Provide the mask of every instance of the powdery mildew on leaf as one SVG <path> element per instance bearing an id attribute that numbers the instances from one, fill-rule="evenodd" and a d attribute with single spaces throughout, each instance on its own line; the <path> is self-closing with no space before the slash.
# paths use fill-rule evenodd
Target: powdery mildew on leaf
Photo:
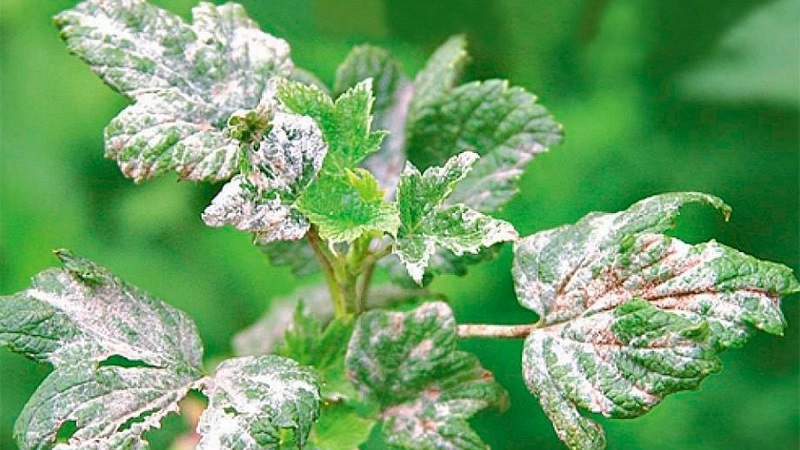
<path id="1" fill-rule="evenodd" d="M 365 79 L 372 79 L 375 102 L 373 110 L 374 124 L 376 128 L 388 130 L 389 133 L 378 152 L 370 156 L 363 162 L 363 166 L 373 173 L 387 192 L 387 197 L 393 197 L 405 160 L 405 128 L 409 105 L 414 88 L 413 84 L 404 73 L 399 63 L 384 49 L 367 45 L 362 45 L 352 49 L 346 58 L 337 69 L 334 85 L 334 93 L 341 94 Z"/>
<path id="2" fill-rule="evenodd" d="M 132 99 L 134 103 L 112 120 L 105 132 L 106 156 L 116 160 L 125 175 L 138 182 L 175 169 L 182 179 L 223 181 L 235 173 L 239 160 L 239 143 L 223 134 L 228 117 L 236 110 L 257 108 L 268 92 L 267 83 L 272 76 L 288 76 L 293 69 L 287 42 L 262 32 L 239 5 L 231 3 L 219 7 L 204 2 L 192 10 L 193 24 L 187 24 L 180 17 L 149 4 L 144 0 L 86 0 L 70 10 L 60 13 L 55 19 L 69 50 L 91 65 L 93 70 L 112 88 Z"/>
<path id="3" fill-rule="evenodd" d="M 457 350 L 456 325 L 450 309 L 445 303 L 432 302 L 406 313 L 377 311 L 371 311 L 360 317 L 348 347 L 346 362 L 347 374 L 364 396 L 380 405 L 384 439 L 393 448 L 420 449 L 483 449 L 488 448 L 466 422 L 475 412 L 490 406 L 504 406 L 507 394 L 471 354 Z"/>
<path id="4" fill-rule="evenodd" d="M 401 225 L 392 251 L 405 266 L 414 281 L 421 284 L 425 270 L 431 257 L 438 248 L 446 249 L 458 256 L 468 253 L 476 254 L 479 250 L 501 242 L 517 240 L 517 233 L 511 224 L 480 213 L 460 204 L 446 207 L 445 203 L 458 183 L 465 178 L 479 157 L 476 153 L 464 152 L 449 159 L 443 167 L 430 167 L 423 174 L 409 162 L 404 170 L 398 189 L 398 207 L 401 219 Z"/>
<path id="5" fill-rule="evenodd" d="M 197 432 L 202 436 L 197 448 L 201 450 L 256 450 L 286 448 L 291 444 L 298 448 L 303 448 L 312 424 L 318 417 L 320 397 L 315 377 L 310 370 L 289 359 L 272 355 L 267 356 L 234 358 L 224 361 L 217 369 L 215 376 L 207 382 L 205 391 L 209 399 L 209 407 L 201 416 Z M 293 430 L 292 442 L 285 442 L 281 430 Z"/>
<path id="6" fill-rule="evenodd" d="M 612 417 L 633 417 L 646 413 L 670 393 L 697 388 L 704 377 L 721 369 L 718 354 L 728 348 L 742 346 L 755 329 L 781 335 L 785 321 L 780 309 L 780 296 L 800 291 L 800 285 L 787 267 L 755 259 L 712 241 L 694 246 L 655 232 L 668 228 L 681 205 L 688 202 L 704 202 L 728 211 L 720 199 L 702 194 L 690 193 L 650 197 L 617 214 L 591 214 L 573 225 L 539 233 L 522 240 L 515 251 L 514 276 L 520 303 L 540 314 L 544 326 L 527 337 L 523 354 L 523 371 L 528 387 L 539 399 L 561 439 L 571 448 L 603 448 L 605 443 L 601 427 L 578 413 L 582 409 Z"/>
<path id="7" fill-rule="evenodd" d="M 464 37 L 454 37 L 436 51 L 425 67 L 417 76 L 406 129 L 408 158 L 418 166 L 424 168 L 441 164 L 450 157 L 465 150 L 475 151 L 482 157 L 473 170 L 455 190 L 450 200 L 451 204 L 462 203 L 478 211 L 486 213 L 498 210 L 517 192 L 516 181 L 522 174 L 526 165 L 534 156 L 561 142 L 561 127 L 537 101 L 536 96 L 518 87 L 509 87 L 507 81 L 497 80 L 470 83 L 454 87 L 466 59 Z"/>
<path id="8" fill-rule="evenodd" d="M 255 232 L 258 242 L 264 244 L 281 240 L 297 240 L 302 238 L 311 226 L 295 206 L 297 199 L 314 179 L 322 166 L 327 150 L 322 134 L 315 122 L 310 117 L 276 112 L 270 123 L 271 129 L 254 151 L 247 150 L 247 156 L 251 170 L 235 177 L 227 183 L 203 214 L 203 221 L 210 226 L 234 225 L 238 230 Z"/>
<path id="9" fill-rule="evenodd" d="M 45 448 L 53 445 L 60 427 L 66 422 L 76 422 L 77 430 L 61 448 L 116 448 L 124 441 L 133 448 L 143 448 L 146 444 L 139 438 L 144 431 L 158 426 L 164 415 L 177 410 L 177 403 L 200 377 L 199 369 L 202 355 L 202 345 L 193 323 L 186 315 L 144 292 L 123 282 L 102 267 L 64 251 L 58 251 L 58 255 L 67 269 L 49 269 L 36 276 L 28 290 L 0 299 L 0 344 L 34 359 L 51 363 L 56 369 L 36 391 L 20 415 L 15 427 L 17 441 L 23 450 Z"/>
<path id="10" fill-rule="evenodd" d="M 178 412 L 178 403 L 188 392 L 198 377 L 196 372 L 168 368 L 95 366 L 89 361 L 57 369 L 46 378 L 23 409 L 15 425 L 15 436 L 22 449 L 50 448 L 62 424 L 73 420 L 79 427 L 66 446 L 55 448 L 90 448 L 105 449 L 130 448 L 121 446 L 124 441 L 134 442 L 142 448 L 147 448 L 140 436 L 147 430 L 160 427 L 160 422 L 168 413 Z"/>
<path id="11" fill-rule="evenodd" d="M 348 90 L 334 101 L 319 88 L 286 81 L 279 86 L 277 96 L 284 108 L 295 113 L 312 117 L 320 127 L 328 150 L 317 180 L 304 191 L 297 202 L 297 208 L 313 224 L 318 226 L 320 237 L 332 243 L 351 242 L 367 231 L 394 234 L 400 222 L 394 205 L 384 201 L 385 194 L 380 188 L 373 174 L 356 166 L 367 156 L 379 150 L 385 132 L 371 131 L 372 83 L 369 78 Z"/>

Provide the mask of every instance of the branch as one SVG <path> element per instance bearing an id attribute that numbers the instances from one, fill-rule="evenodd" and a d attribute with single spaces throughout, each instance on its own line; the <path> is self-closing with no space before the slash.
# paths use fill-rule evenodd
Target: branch
<path id="1" fill-rule="evenodd" d="M 483 338 L 506 339 L 522 339 L 526 338 L 540 326 L 537 322 L 533 324 L 515 325 L 470 324 L 462 324 L 457 326 L 457 333 L 460 338 Z"/>

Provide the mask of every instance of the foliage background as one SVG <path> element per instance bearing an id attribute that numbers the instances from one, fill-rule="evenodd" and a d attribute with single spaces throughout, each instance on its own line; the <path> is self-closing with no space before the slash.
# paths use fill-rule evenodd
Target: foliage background
<path id="1" fill-rule="evenodd" d="M 690 208 L 676 234 L 692 242 L 713 238 L 756 256 L 800 268 L 798 233 L 800 84 L 800 3 L 794 1 L 686 1 L 584 0 L 575 2 L 450 0 L 423 1 L 377 0 L 248 0 L 242 2 L 263 28 L 291 42 L 295 62 L 331 82 L 335 68 L 352 45 L 368 41 L 391 49 L 413 74 L 433 48 L 453 33 L 466 33 L 474 59 L 467 78 L 503 77 L 538 94 L 566 129 L 566 143 L 534 161 L 521 184 L 523 191 L 502 213 L 524 234 L 574 221 L 591 210 L 618 210 L 647 195 L 674 190 L 700 190 L 720 195 L 735 208 L 729 224 L 714 213 Z M 0 6 L 0 293 L 9 294 L 25 288 L 30 276 L 56 262 L 49 251 L 65 246 L 106 266 L 124 278 L 190 313 L 196 320 L 212 361 L 230 354 L 229 336 L 257 318 L 272 298 L 289 293 L 295 281 L 284 269 L 270 268 L 245 234 L 204 227 L 198 215 L 217 188 L 176 182 L 169 177 L 137 186 L 122 177 L 113 162 L 102 159 L 102 128 L 126 103 L 100 82 L 85 65 L 65 52 L 49 17 L 77 2 L 65 0 L 2 0 Z M 791 449 L 800 446 L 800 318 L 796 295 L 784 302 L 789 328 L 782 340 L 759 335 L 743 350 L 726 353 L 724 372 L 705 381 L 701 390 L 673 396 L 645 417 L 626 421 L 603 421 L 613 449 Z M 562 448 L 537 403 L 525 390 L 520 373 L 521 342 L 465 341 L 512 394 L 512 407 L 504 414 L 485 412 L 473 423 L 496 450 Z M 519 323 L 536 319 L 513 300 L 509 249 L 499 259 L 473 270 L 467 278 L 443 277 L 433 287 L 449 294 L 459 320 Z M 6 351 L 0 351 L 0 448 L 13 449 L 10 430 L 18 412 L 48 370 Z M 157 448 L 163 448 L 183 422 L 171 417 L 163 431 L 153 433 Z M 164 0 L 155 2 L 187 17 L 193 0 Z"/>

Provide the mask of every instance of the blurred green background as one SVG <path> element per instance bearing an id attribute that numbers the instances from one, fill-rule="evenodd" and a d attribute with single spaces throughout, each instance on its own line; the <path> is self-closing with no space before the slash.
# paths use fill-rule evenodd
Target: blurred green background
<path id="1" fill-rule="evenodd" d="M 591 210 L 618 210 L 645 196 L 666 191 L 699 190 L 722 196 L 735 210 L 728 224 L 712 211 L 688 208 L 675 234 L 694 243 L 712 238 L 756 256 L 800 268 L 798 243 L 800 81 L 800 5 L 797 1 L 615 1 L 453 0 L 411 1 L 312 0 L 251 0 L 241 2 L 264 29 L 291 42 L 295 62 L 330 83 L 335 69 L 352 45 L 369 41 L 389 48 L 413 75 L 431 51 L 453 33 L 467 34 L 473 59 L 466 78 L 503 77 L 536 93 L 566 129 L 566 143 L 533 161 L 521 183 L 523 192 L 502 213 L 525 235 L 577 219 Z M 231 334 L 256 320 L 272 298 L 289 293 L 296 281 L 286 270 L 272 268 L 246 235 L 231 230 L 206 228 L 198 217 L 217 187 L 175 182 L 171 176 L 137 186 L 122 177 L 113 162 L 102 159 L 102 128 L 127 103 L 64 50 L 50 17 L 76 1 L 1 0 L 0 15 L 0 293 L 9 294 L 25 288 L 30 276 L 55 263 L 51 249 L 66 247 L 103 264 L 131 282 L 188 312 L 197 322 L 211 361 L 229 355 Z M 784 338 L 758 336 L 744 349 L 726 353 L 724 373 L 706 379 L 700 391 L 676 394 L 643 418 L 623 421 L 603 420 L 612 449 L 794 449 L 800 447 L 800 312 L 796 295 L 784 303 L 789 326 Z M 469 341 L 462 346 L 475 352 L 513 396 L 507 413 L 486 412 L 472 422 L 495 449 L 562 448 L 534 398 L 527 394 L 520 375 L 520 342 Z M 507 248 L 498 259 L 472 270 L 467 278 L 441 277 L 432 286 L 450 295 L 458 320 L 520 324 L 535 317 L 516 303 L 509 274 L 510 252 Z M 13 420 L 48 369 L 4 350 L 0 352 L 0 449 L 16 449 L 10 437 Z M 156 449 L 163 448 L 182 421 L 173 417 L 154 436 Z M 193 0 L 162 0 L 154 2 L 188 18 Z"/>

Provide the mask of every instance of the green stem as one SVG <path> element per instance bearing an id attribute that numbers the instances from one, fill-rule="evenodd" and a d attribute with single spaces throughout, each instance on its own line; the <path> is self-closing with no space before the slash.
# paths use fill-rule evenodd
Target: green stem
<path id="1" fill-rule="evenodd" d="M 336 267 L 341 266 L 335 255 L 333 255 L 319 236 L 316 227 L 312 227 L 306 235 L 309 243 L 322 267 L 331 296 L 333 303 L 335 317 L 343 317 L 347 315 L 347 299 L 338 279 Z"/>

